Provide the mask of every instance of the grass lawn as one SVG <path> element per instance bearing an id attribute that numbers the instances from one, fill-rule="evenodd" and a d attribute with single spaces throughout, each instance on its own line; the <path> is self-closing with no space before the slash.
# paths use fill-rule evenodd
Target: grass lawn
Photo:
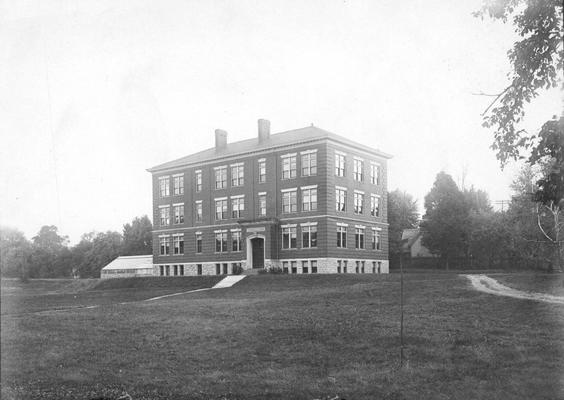
<path id="1" fill-rule="evenodd" d="M 131 301 L 154 296 L 155 291 L 176 290 L 144 285 L 127 289 L 103 288 L 92 285 L 85 289 L 67 293 L 38 289 L 29 294 L 27 289 L 2 291 L 1 379 L 2 399 L 87 399 L 99 397 L 116 398 L 124 389 L 135 399 L 310 399 L 334 396 L 351 399 L 564 399 L 564 306 L 489 295 L 472 290 L 467 280 L 455 274 L 406 274 L 406 368 L 398 369 L 399 343 L 399 275 L 265 275 L 249 276 L 232 288 L 194 293 L 154 301 L 115 305 L 114 300 Z M 40 310 L 78 305 L 80 295 L 89 299 L 81 304 L 101 304 L 99 308 L 70 310 L 56 313 L 35 313 Z M 495 278 L 507 284 L 511 278 L 495 274 Z M 520 289 L 526 290 L 527 280 L 522 280 Z M 11 303 L 4 314 L 6 297 Z M 179 278 L 189 282 L 200 278 Z M 60 296 L 55 302 L 49 296 Z"/>
<path id="2" fill-rule="evenodd" d="M 515 289 L 533 292 L 546 293 L 558 296 L 564 296 L 564 274 L 560 273 L 546 273 L 542 274 L 538 273 L 516 273 L 514 274 L 492 274 L 491 277 L 498 280 L 505 285 Z"/>

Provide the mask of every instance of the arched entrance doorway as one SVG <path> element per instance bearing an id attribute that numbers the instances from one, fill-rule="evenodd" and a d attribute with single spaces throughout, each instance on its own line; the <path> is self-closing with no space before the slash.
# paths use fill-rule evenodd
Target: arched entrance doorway
<path id="1" fill-rule="evenodd" d="M 257 268 L 264 268 L 265 250 L 265 237 L 258 235 L 257 236 L 249 237 L 247 240 L 247 261 L 249 266 L 254 269 Z"/>

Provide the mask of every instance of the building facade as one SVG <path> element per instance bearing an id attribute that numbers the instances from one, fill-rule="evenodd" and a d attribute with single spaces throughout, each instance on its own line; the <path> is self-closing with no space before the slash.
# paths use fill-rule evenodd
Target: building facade
<path id="1" fill-rule="evenodd" d="M 215 131 L 215 147 L 183 158 L 159 165 L 148 170 L 153 176 L 153 259 L 155 275 L 203 275 L 236 273 L 244 269 L 279 268 L 289 273 L 388 273 L 387 160 L 389 155 L 313 126 L 271 135 L 269 120 L 259 120 L 258 138 L 227 144 L 227 132 L 220 130 Z"/>

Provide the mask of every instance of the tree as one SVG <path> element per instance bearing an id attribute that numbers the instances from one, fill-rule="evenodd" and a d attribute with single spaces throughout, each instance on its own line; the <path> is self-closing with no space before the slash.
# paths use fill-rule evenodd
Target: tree
<path id="1" fill-rule="evenodd" d="M 409 194 L 403 191 L 396 189 L 388 194 L 388 202 L 389 244 L 389 250 L 392 255 L 400 254 L 402 245 L 401 244 L 402 233 L 404 229 L 416 228 L 419 217 L 417 206 L 417 201 Z"/>
<path id="2" fill-rule="evenodd" d="M 27 272 L 31 243 L 27 240 L 22 232 L 16 229 L 7 227 L 0 227 L 0 272 L 2 277 L 20 277 L 26 280 L 28 272 Z"/>
<path id="3" fill-rule="evenodd" d="M 104 233 L 91 233 L 83 236 L 81 241 L 73 250 L 75 260 L 80 262 L 77 267 L 78 273 L 81 278 L 99 278 L 101 269 L 114 259 L 119 256 L 123 243 L 122 235 L 117 232 L 108 231 Z"/>
<path id="4" fill-rule="evenodd" d="M 437 176 L 431 191 L 425 196 L 425 205 L 426 213 L 421 224 L 423 233 L 422 238 L 422 244 L 428 248 L 432 253 L 441 255 L 445 263 L 446 269 L 449 269 L 449 263 L 453 258 L 461 256 L 467 251 L 467 231 L 464 226 L 467 222 L 467 206 L 463 195 L 456 185 L 452 177 L 444 172 L 440 172 Z"/>
<path id="5" fill-rule="evenodd" d="M 31 278 L 42 278 L 67 277 L 71 275 L 72 268 L 68 254 L 68 237 L 58 235 L 58 228 L 54 225 L 41 227 L 38 235 L 32 238 L 33 243 L 29 260 L 30 264 L 29 272 Z"/>
<path id="6" fill-rule="evenodd" d="M 141 255 L 152 254 L 152 224 L 148 217 L 145 215 L 142 217 L 137 217 L 130 223 L 125 224 L 123 227 L 123 246 L 122 255 Z"/>
<path id="7" fill-rule="evenodd" d="M 495 95 L 494 99 L 484 112 L 484 126 L 495 129 L 493 148 L 497 153 L 497 157 L 503 166 L 509 159 L 522 158 L 522 151 L 531 147 L 535 148 L 539 145 L 534 143 L 534 137 L 518 126 L 524 116 L 524 106 L 539 94 L 539 90 L 553 88 L 562 83 L 562 73 L 564 69 L 564 51 L 563 47 L 564 35 L 562 18 L 563 14 L 563 0 L 486 0 L 481 10 L 473 14 L 483 18 L 485 16 L 505 22 L 511 17 L 516 32 L 522 39 L 516 42 L 508 54 L 512 69 L 508 76 L 509 83 L 504 90 Z"/>

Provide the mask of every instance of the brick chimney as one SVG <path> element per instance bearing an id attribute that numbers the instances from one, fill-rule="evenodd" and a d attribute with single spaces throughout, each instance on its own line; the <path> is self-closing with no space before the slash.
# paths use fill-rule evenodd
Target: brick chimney
<path id="1" fill-rule="evenodd" d="M 259 119 L 258 122 L 258 135 L 259 143 L 269 139 L 270 135 L 270 121 L 265 119 Z"/>
<path id="2" fill-rule="evenodd" d="M 225 130 L 217 129 L 215 131 L 215 146 L 216 150 L 224 149 L 227 145 L 227 133 Z"/>

